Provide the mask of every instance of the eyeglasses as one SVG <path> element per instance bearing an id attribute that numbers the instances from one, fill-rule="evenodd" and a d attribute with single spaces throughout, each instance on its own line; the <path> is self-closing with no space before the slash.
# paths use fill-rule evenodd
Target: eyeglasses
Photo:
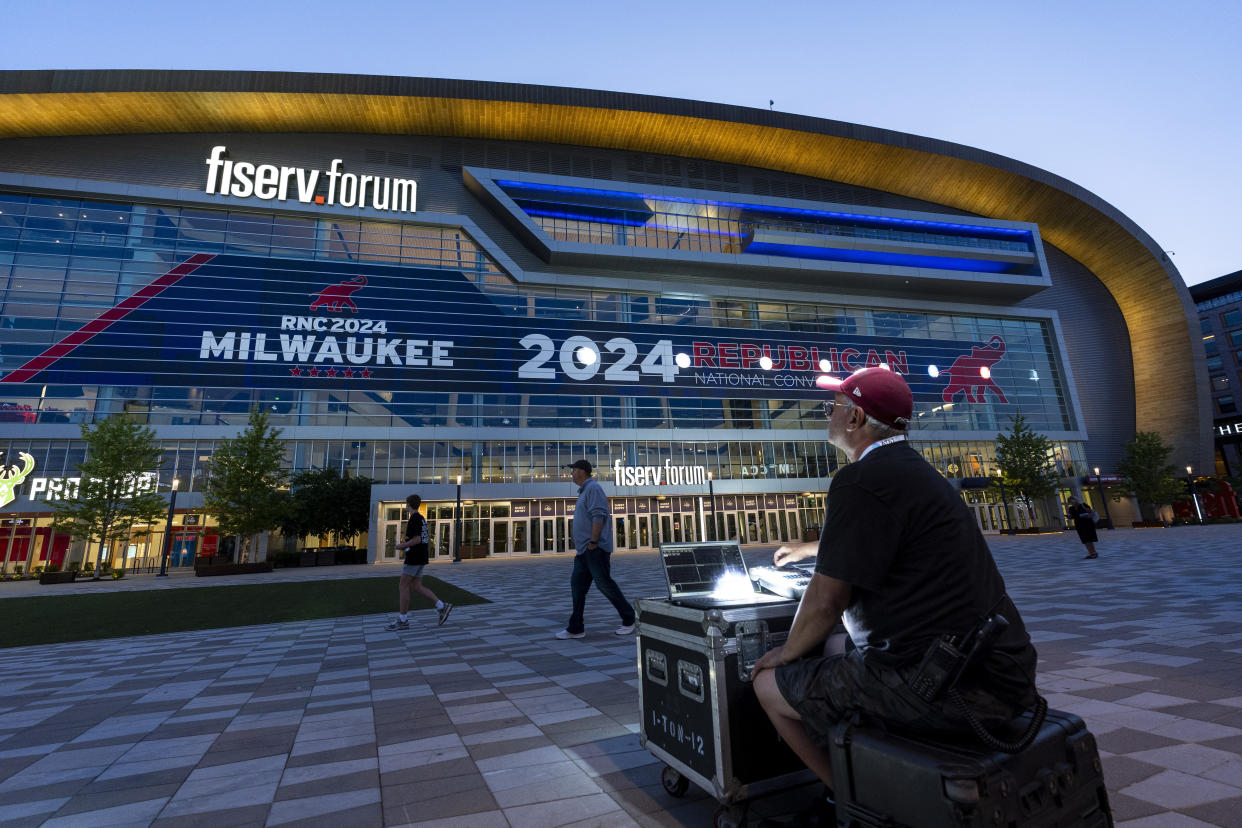
<path id="1" fill-rule="evenodd" d="M 826 417 L 831 417 L 835 408 L 839 406 L 846 408 L 853 408 L 857 407 L 855 403 L 851 402 L 843 403 L 838 403 L 835 399 L 824 400 L 823 405 Z"/>

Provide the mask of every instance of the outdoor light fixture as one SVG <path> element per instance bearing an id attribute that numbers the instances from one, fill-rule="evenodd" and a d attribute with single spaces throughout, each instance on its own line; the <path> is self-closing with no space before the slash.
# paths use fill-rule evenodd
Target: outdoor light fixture
<path id="1" fill-rule="evenodd" d="M 461 491 L 462 475 L 456 476 L 456 501 L 454 521 L 454 548 L 453 563 L 460 563 L 461 530 L 462 526 L 461 513 L 462 506 Z"/>

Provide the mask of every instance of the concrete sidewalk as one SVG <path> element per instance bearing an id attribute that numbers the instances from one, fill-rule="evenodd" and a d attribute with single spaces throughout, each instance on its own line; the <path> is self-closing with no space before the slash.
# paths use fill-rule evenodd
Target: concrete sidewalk
<path id="1" fill-rule="evenodd" d="M 698 791 L 674 800 L 659 785 L 660 764 L 639 747 L 633 640 L 612 635 L 617 615 L 595 591 L 589 597 L 586 640 L 556 641 L 569 611 L 568 555 L 432 566 L 431 573 L 495 602 L 456 609 L 448 625 L 436 628 L 432 611 L 416 613 L 407 633 L 384 632 L 388 616 L 358 617 L 5 650 L 0 653 L 0 823 L 7 825 L 442 825 L 446 826 L 709 825 L 717 804 Z M 1105 753 L 1105 775 L 1119 826 L 1242 826 L 1242 525 L 1104 532 L 1098 560 L 1085 562 L 1074 534 L 992 540 L 995 555 L 1041 652 L 1039 683 L 1052 706 L 1084 716 Z M 654 553 L 619 553 L 613 571 L 629 598 L 662 593 L 664 581 Z M 138 576 L 84 588 L 167 588 L 227 581 L 177 576 Z M 357 577 L 375 568 L 344 567 L 274 572 L 278 578 Z M 758 812 L 788 811 L 802 804 L 795 795 L 756 804 Z"/>

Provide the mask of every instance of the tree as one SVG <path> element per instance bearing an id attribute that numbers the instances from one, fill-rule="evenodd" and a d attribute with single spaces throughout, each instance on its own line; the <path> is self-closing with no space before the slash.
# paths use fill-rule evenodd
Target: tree
<path id="1" fill-rule="evenodd" d="M 1030 505 L 1033 500 L 1046 498 L 1055 493 L 1059 485 L 1059 476 L 1051 460 L 1052 441 L 1030 428 L 1020 412 L 1012 417 L 1010 434 L 997 433 L 997 463 L 1001 471 L 1003 484 Z"/>
<path id="2" fill-rule="evenodd" d="M 267 414 L 256 406 L 251 409 L 247 427 L 235 438 L 223 441 L 212 454 L 204 496 L 204 510 L 216 515 L 222 533 L 243 537 L 239 560 L 245 563 L 249 558 L 251 539 L 257 533 L 274 527 L 279 523 L 282 510 L 280 487 L 286 478 L 282 466 L 286 446 L 279 437 L 281 430 L 271 428 Z"/>
<path id="3" fill-rule="evenodd" d="M 352 538 L 369 528 L 371 499 L 370 490 L 373 482 L 370 478 L 342 476 L 335 468 L 301 471 L 291 479 L 291 488 L 280 527 L 285 534 L 303 538 L 309 535 L 335 535 L 338 540 Z"/>
<path id="4" fill-rule="evenodd" d="M 86 459 L 78 465 L 80 481 L 72 497 L 53 502 L 54 516 L 53 527 L 70 535 L 76 540 L 98 541 L 99 549 L 96 558 L 94 576 L 98 580 L 103 560 L 111 544 L 119 540 L 126 540 L 133 534 L 144 536 L 151 533 L 150 526 L 163 518 L 166 501 L 157 491 L 158 479 L 154 471 L 160 466 L 161 451 L 150 428 L 128 421 L 119 416 L 110 416 L 94 425 L 82 424 L 81 435 L 87 450 Z"/>
<path id="5" fill-rule="evenodd" d="M 1175 477 L 1177 469 L 1167 461 L 1174 448 L 1165 444 L 1161 436 L 1155 432 L 1139 432 L 1123 449 L 1124 457 L 1116 466 L 1125 486 L 1133 492 L 1138 503 L 1143 520 L 1154 521 L 1158 519 L 1158 507 L 1173 501 L 1184 493 L 1184 483 Z"/>

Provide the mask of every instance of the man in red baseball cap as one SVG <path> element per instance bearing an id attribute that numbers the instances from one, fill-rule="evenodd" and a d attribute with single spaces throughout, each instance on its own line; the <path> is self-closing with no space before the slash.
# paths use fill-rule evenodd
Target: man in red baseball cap
<path id="1" fill-rule="evenodd" d="M 963 704 L 975 718 L 992 725 L 1009 719 L 1036 704 L 1034 677 L 1036 653 L 978 526 L 957 491 L 907 441 L 907 429 L 914 413 L 911 389 L 899 374 L 879 366 L 859 371 L 841 381 L 820 382 L 833 396 L 825 402 L 829 441 L 851 461 L 833 477 L 820 541 L 781 547 L 773 557 L 777 566 L 816 555 L 816 568 L 785 644 L 768 652 L 757 662 L 753 676 L 757 696 L 782 738 L 830 788 L 833 784 L 826 746 L 831 726 L 857 713 L 895 726 L 935 732 L 964 731 L 970 727 Z M 1008 624 L 985 655 L 967 668 L 955 685 L 930 686 L 924 674 L 923 659 L 946 636 L 958 636 L 959 642 L 998 613 Z M 842 620 L 856 648 L 842 655 L 821 656 L 823 641 Z M 831 806 L 821 805 L 820 823 L 829 824 Z"/>

